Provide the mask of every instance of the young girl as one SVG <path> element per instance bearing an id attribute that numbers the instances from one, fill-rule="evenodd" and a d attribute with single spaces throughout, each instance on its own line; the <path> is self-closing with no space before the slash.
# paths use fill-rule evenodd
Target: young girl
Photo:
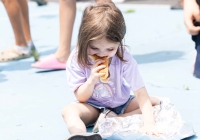
<path id="1" fill-rule="evenodd" d="M 123 117 L 137 113 L 143 113 L 144 126 L 139 130 L 143 133 L 151 135 L 157 135 L 158 132 L 154 125 L 155 123 L 152 111 L 152 106 L 160 104 L 158 99 L 148 96 L 145 86 L 138 70 L 137 64 L 130 53 L 126 50 L 122 43 L 126 30 L 125 22 L 122 14 L 118 8 L 112 3 L 102 3 L 94 6 L 87 7 L 84 12 L 78 36 L 78 46 L 72 51 L 68 60 L 66 70 L 68 83 L 77 99 L 77 102 L 71 104 L 64 108 L 62 112 L 63 118 L 67 125 L 69 131 L 72 135 L 67 139 L 72 140 L 101 140 L 101 137 L 97 134 L 90 134 L 86 133 L 86 126 L 94 124 L 102 110 L 110 109 L 121 117 Z M 107 57 L 109 60 L 109 77 L 108 82 L 104 83 L 98 78 L 105 75 L 105 73 L 97 73 L 101 70 L 105 68 L 104 60 L 100 59 L 93 61 L 88 55 L 96 55 L 100 57 Z M 130 90 L 133 90 L 135 96 L 130 95 Z"/>

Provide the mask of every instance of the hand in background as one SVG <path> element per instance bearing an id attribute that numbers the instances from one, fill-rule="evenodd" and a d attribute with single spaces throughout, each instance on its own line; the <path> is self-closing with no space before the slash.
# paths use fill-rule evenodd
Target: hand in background
<path id="1" fill-rule="evenodd" d="M 196 0 L 184 0 L 184 22 L 189 34 L 193 35 L 197 35 L 200 31 L 200 26 L 197 26 L 195 27 L 193 22 L 195 21 L 200 22 L 200 10 L 199 6 L 196 2 Z"/>

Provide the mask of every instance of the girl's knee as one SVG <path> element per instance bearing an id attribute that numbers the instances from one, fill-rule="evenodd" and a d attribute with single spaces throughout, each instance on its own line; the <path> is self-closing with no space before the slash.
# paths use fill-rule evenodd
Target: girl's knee
<path id="1" fill-rule="evenodd" d="M 154 97 L 150 97 L 152 105 L 152 106 L 159 105 L 160 104 L 160 100 L 158 98 Z"/>
<path id="2" fill-rule="evenodd" d="M 78 114 L 78 112 L 74 106 L 72 105 L 67 105 L 69 106 L 64 107 L 61 112 L 61 113 L 64 119 L 67 115 L 68 116 Z"/>

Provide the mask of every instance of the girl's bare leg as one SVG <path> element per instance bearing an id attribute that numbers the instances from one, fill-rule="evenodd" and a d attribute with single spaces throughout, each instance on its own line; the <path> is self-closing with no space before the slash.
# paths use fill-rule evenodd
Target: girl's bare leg
<path id="1" fill-rule="evenodd" d="M 62 111 L 62 115 L 69 131 L 72 134 L 82 133 L 86 133 L 86 125 L 93 124 L 97 119 L 99 115 L 99 110 L 95 108 L 90 105 L 83 103 L 75 103 L 65 107 Z"/>
<path id="2" fill-rule="evenodd" d="M 122 117 L 130 116 L 134 114 L 141 114 L 142 113 L 140 109 L 139 110 L 139 105 L 136 98 L 133 98 L 128 106 L 125 111 L 124 114 L 121 114 L 117 116 Z M 159 105 L 160 104 L 160 100 L 154 97 L 150 97 L 150 100 L 152 104 L 152 106 Z"/>
<path id="3" fill-rule="evenodd" d="M 27 46 L 26 40 L 24 36 L 23 28 L 22 23 L 22 12 L 20 8 L 19 1 L 21 0 L 2 0 L 2 1 L 4 5 L 8 15 L 14 32 L 15 40 L 15 44 L 19 46 Z"/>

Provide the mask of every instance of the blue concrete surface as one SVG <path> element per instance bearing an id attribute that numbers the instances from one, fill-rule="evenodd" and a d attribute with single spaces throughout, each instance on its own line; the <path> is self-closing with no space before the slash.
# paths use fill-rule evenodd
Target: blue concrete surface
<path id="1" fill-rule="evenodd" d="M 183 10 L 171 11 L 169 6 L 132 5 L 118 4 L 119 8 L 123 11 L 127 26 L 127 33 L 125 39 L 125 44 L 129 46 L 130 51 L 135 59 L 138 61 L 140 71 L 145 83 L 149 94 L 153 96 L 164 96 L 170 98 L 180 112 L 184 120 L 192 124 L 197 135 L 189 139 L 197 139 L 200 134 L 200 110 L 199 106 L 200 92 L 200 80 L 193 77 L 190 71 L 193 64 L 194 49 L 194 45 L 186 31 L 183 21 Z M 75 99 L 72 92 L 71 93 L 66 81 L 65 71 L 46 72 L 31 68 L 33 62 L 33 58 L 7 63 L 0 63 L 0 140 L 47 140 L 64 139 L 69 134 L 61 115 L 61 109 Z M 32 35 L 34 42 L 42 57 L 55 52 L 59 44 L 59 8 L 57 3 L 50 3 L 46 6 L 42 7 L 37 7 L 36 3 L 29 2 L 30 19 Z M 2 3 L 0 3 L 0 50 L 7 48 L 13 44 L 14 40 L 13 32 L 10 25 L 8 18 Z M 77 12 L 72 41 L 72 48 L 76 45 L 78 30 L 82 14 L 82 10 L 87 3 L 77 3 Z M 129 9 L 134 9 L 135 13 L 124 13 Z"/>

